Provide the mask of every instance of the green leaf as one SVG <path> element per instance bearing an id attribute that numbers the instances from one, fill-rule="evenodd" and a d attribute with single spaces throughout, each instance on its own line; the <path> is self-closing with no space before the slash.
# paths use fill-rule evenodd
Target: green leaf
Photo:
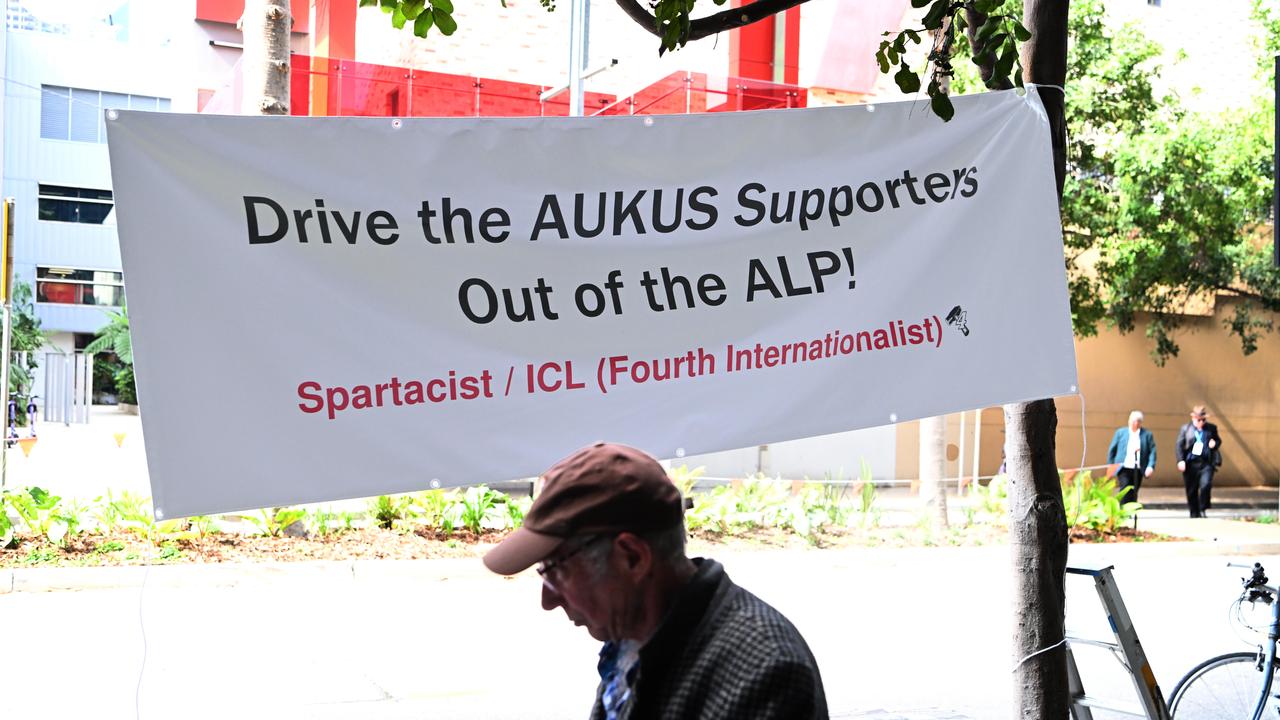
<path id="1" fill-rule="evenodd" d="M 430 0 L 433 8 L 438 9 L 450 15 L 454 12 L 454 7 L 451 0 Z"/>
<path id="2" fill-rule="evenodd" d="M 403 28 L 407 19 L 403 11 L 403 6 L 397 6 L 393 12 L 391 22 L 394 28 L 399 29 Z"/>
<path id="3" fill-rule="evenodd" d="M 977 32 L 976 36 L 979 41 L 985 41 L 996 33 L 1000 28 L 1001 24 L 998 18 L 990 16 Z"/>
<path id="4" fill-rule="evenodd" d="M 414 35 L 421 38 L 427 37 L 429 31 L 433 24 L 433 12 L 422 12 L 415 20 L 413 30 Z"/>
<path id="5" fill-rule="evenodd" d="M 1018 20 L 1014 19 L 1012 21 L 1014 28 L 1014 35 L 1019 42 L 1025 42 L 1031 39 L 1031 33 Z"/>
<path id="6" fill-rule="evenodd" d="M 359 0 L 359 8 L 368 7 L 378 5 L 378 0 Z"/>
<path id="7" fill-rule="evenodd" d="M 903 93 L 910 94 L 918 92 L 921 84 L 918 75 L 910 69 L 906 63 L 902 63 L 899 70 L 894 76 L 895 82 Z"/>
<path id="8" fill-rule="evenodd" d="M 890 65 L 883 50 L 876 52 L 876 60 L 879 66 L 881 73 L 886 73 L 890 70 Z"/>
<path id="9" fill-rule="evenodd" d="M 416 20 L 425 9 L 426 0 L 407 0 L 402 7 L 402 11 L 406 19 L 412 21 Z"/>
<path id="10" fill-rule="evenodd" d="M 940 92 L 931 96 L 931 107 L 934 113 L 944 121 L 949 121 L 954 115 L 954 108 L 948 96 Z"/>
<path id="11" fill-rule="evenodd" d="M 444 35 L 449 36 L 453 34 L 457 29 L 457 25 L 450 13 L 443 11 L 439 8 L 433 8 L 434 22 L 436 26 Z"/>
<path id="12" fill-rule="evenodd" d="M 910 29 L 904 31 L 914 44 L 919 44 L 921 41 L 921 37 L 917 31 Z"/>
<path id="13" fill-rule="evenodd" d="M 1010 42 L 1003 49 L 994 66 L 992 80 L 1002 80 L 1009 77 L 1013 67 L 1017 54 L 1015 46 Z"/>
<path id="14" fill-rule="evenodd" d="M 927 29 L 937 29 L 941 27 L 941 23 L 950 8 L 949 0 L 936 0 L 935 4 L 931 7 L 929 11 L 923 19 L 923 26 Z"/>
<path id="15" fill-rule="evenodd" d="M 381 10 L 385 13 L 392 14 L 399 6 L 401 0 L 379 0 Z"/>
<path id="16" fill-rule="evenodd" d="M 912 7 L 918 9 L 923 7 L 933 0 L 911 0 Z"/>
<path id="17" fill-rule="evenodd" d="M 977 0 L 974 4 L 974 9 L 978 12 L 985 15 L 989 15 L 998 9 L 1003 5 L 1004 0 Z"/>

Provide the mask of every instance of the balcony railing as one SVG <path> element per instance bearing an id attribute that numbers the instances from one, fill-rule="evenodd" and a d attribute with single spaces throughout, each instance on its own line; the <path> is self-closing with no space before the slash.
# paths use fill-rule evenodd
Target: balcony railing
<path id="1" fill-rule="evenodd" d="M 295 54 L 291 58 L 290 113 L 296 115 L 322 114 L 339 116 L 419 117 L 568 116 L 568 91 L 561 92 L 544 102 L 540 98 L 548 86 L 342 60 L 322 60 L 314 64 L 311 56 Z M 701 73 L 677 72 L 622 100 L 611 94 L 586 92 L 583 100 L 586 115 L 674 114 L 805 107 L 808 101 L 806 88 L 740 78 L 717 78 Z M 202 108 L 203 112 L 238 114 L 242 93 L 240 66 L 236 64 L 230 84 L 217 92 Z M 312 92 L 325 94 L 321 102 L 313 103 Z"/>

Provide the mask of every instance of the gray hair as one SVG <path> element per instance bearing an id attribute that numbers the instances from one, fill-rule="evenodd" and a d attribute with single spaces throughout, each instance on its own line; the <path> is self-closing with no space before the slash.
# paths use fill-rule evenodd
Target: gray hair
<path id="1" fill-rule="evenodd" d="M 1145 419 L 1143 412 L 1139 410 L 1133 410 L 1129 415 L 1129 422 L 1132 423 L 1135 419 L 1141 422 Z"/>
<path id="2" fill-rule="evenodd" d="M 686 542 L 686 532 L 682 522 L 669 528 L 635 534 L 649 546 L 656 564 L 675 567 L 677 563 L 685 558 Z M 613 547 L 612 543 L 598 543 L 583 551 L 584 561 L 594 577 L 600 577 L 607 567 L 607 559 Z"/>

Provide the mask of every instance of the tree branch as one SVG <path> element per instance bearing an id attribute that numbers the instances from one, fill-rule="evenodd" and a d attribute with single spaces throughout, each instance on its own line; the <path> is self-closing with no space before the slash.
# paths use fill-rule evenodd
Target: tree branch
<path id="1" fill-rule="evenodd" d="M 709 16 L 691 21 L 689 34 L 686 40 L 691 41 L 751 24 L 804 3 L 808 0 L 758 0 L 747 5 L 722 11 Z M 654 35 L 661 37 L 661 33 L 654 15 L 636 0 L 616 0 L 618 6 L 636 23 Z"/>

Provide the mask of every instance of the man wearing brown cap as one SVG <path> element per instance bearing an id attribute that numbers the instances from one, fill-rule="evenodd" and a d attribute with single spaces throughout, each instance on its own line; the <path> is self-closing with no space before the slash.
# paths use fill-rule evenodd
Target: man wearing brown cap
<path id="1" fill-rule="evenodd" d="M 822 681 L 812 653 L 795 627 L 776 610 L 732 582 L 717 561 L 685 556 L 682 497 L 661 466 L 649 455 L 628 446 L 598 443 L 566 457 L 544 473 L 543 490 L 526 515 L 524 525 L 484 556 L 488 569 L 509 576 L 540 562 L 543 609 L 563 608 L 568 618 L 604 643 L 599 664 L 601 679 L 592 713 L 592 720 L 828 718 Z"/>
<path id="2" fill-rule="evenodd" d="M 1180 428 L 1175 448 L 1178 469 L 1182 472 L 1190 517 L 1203 517 L 1210 506 L 1213 475 L 1221 461 L 1220 449 L 1221 441 L 1216 425 L 1207 421 L 1208 414 L 1205 405 L 1196 405 L 1191 412 L 1191 420 Z"/>

